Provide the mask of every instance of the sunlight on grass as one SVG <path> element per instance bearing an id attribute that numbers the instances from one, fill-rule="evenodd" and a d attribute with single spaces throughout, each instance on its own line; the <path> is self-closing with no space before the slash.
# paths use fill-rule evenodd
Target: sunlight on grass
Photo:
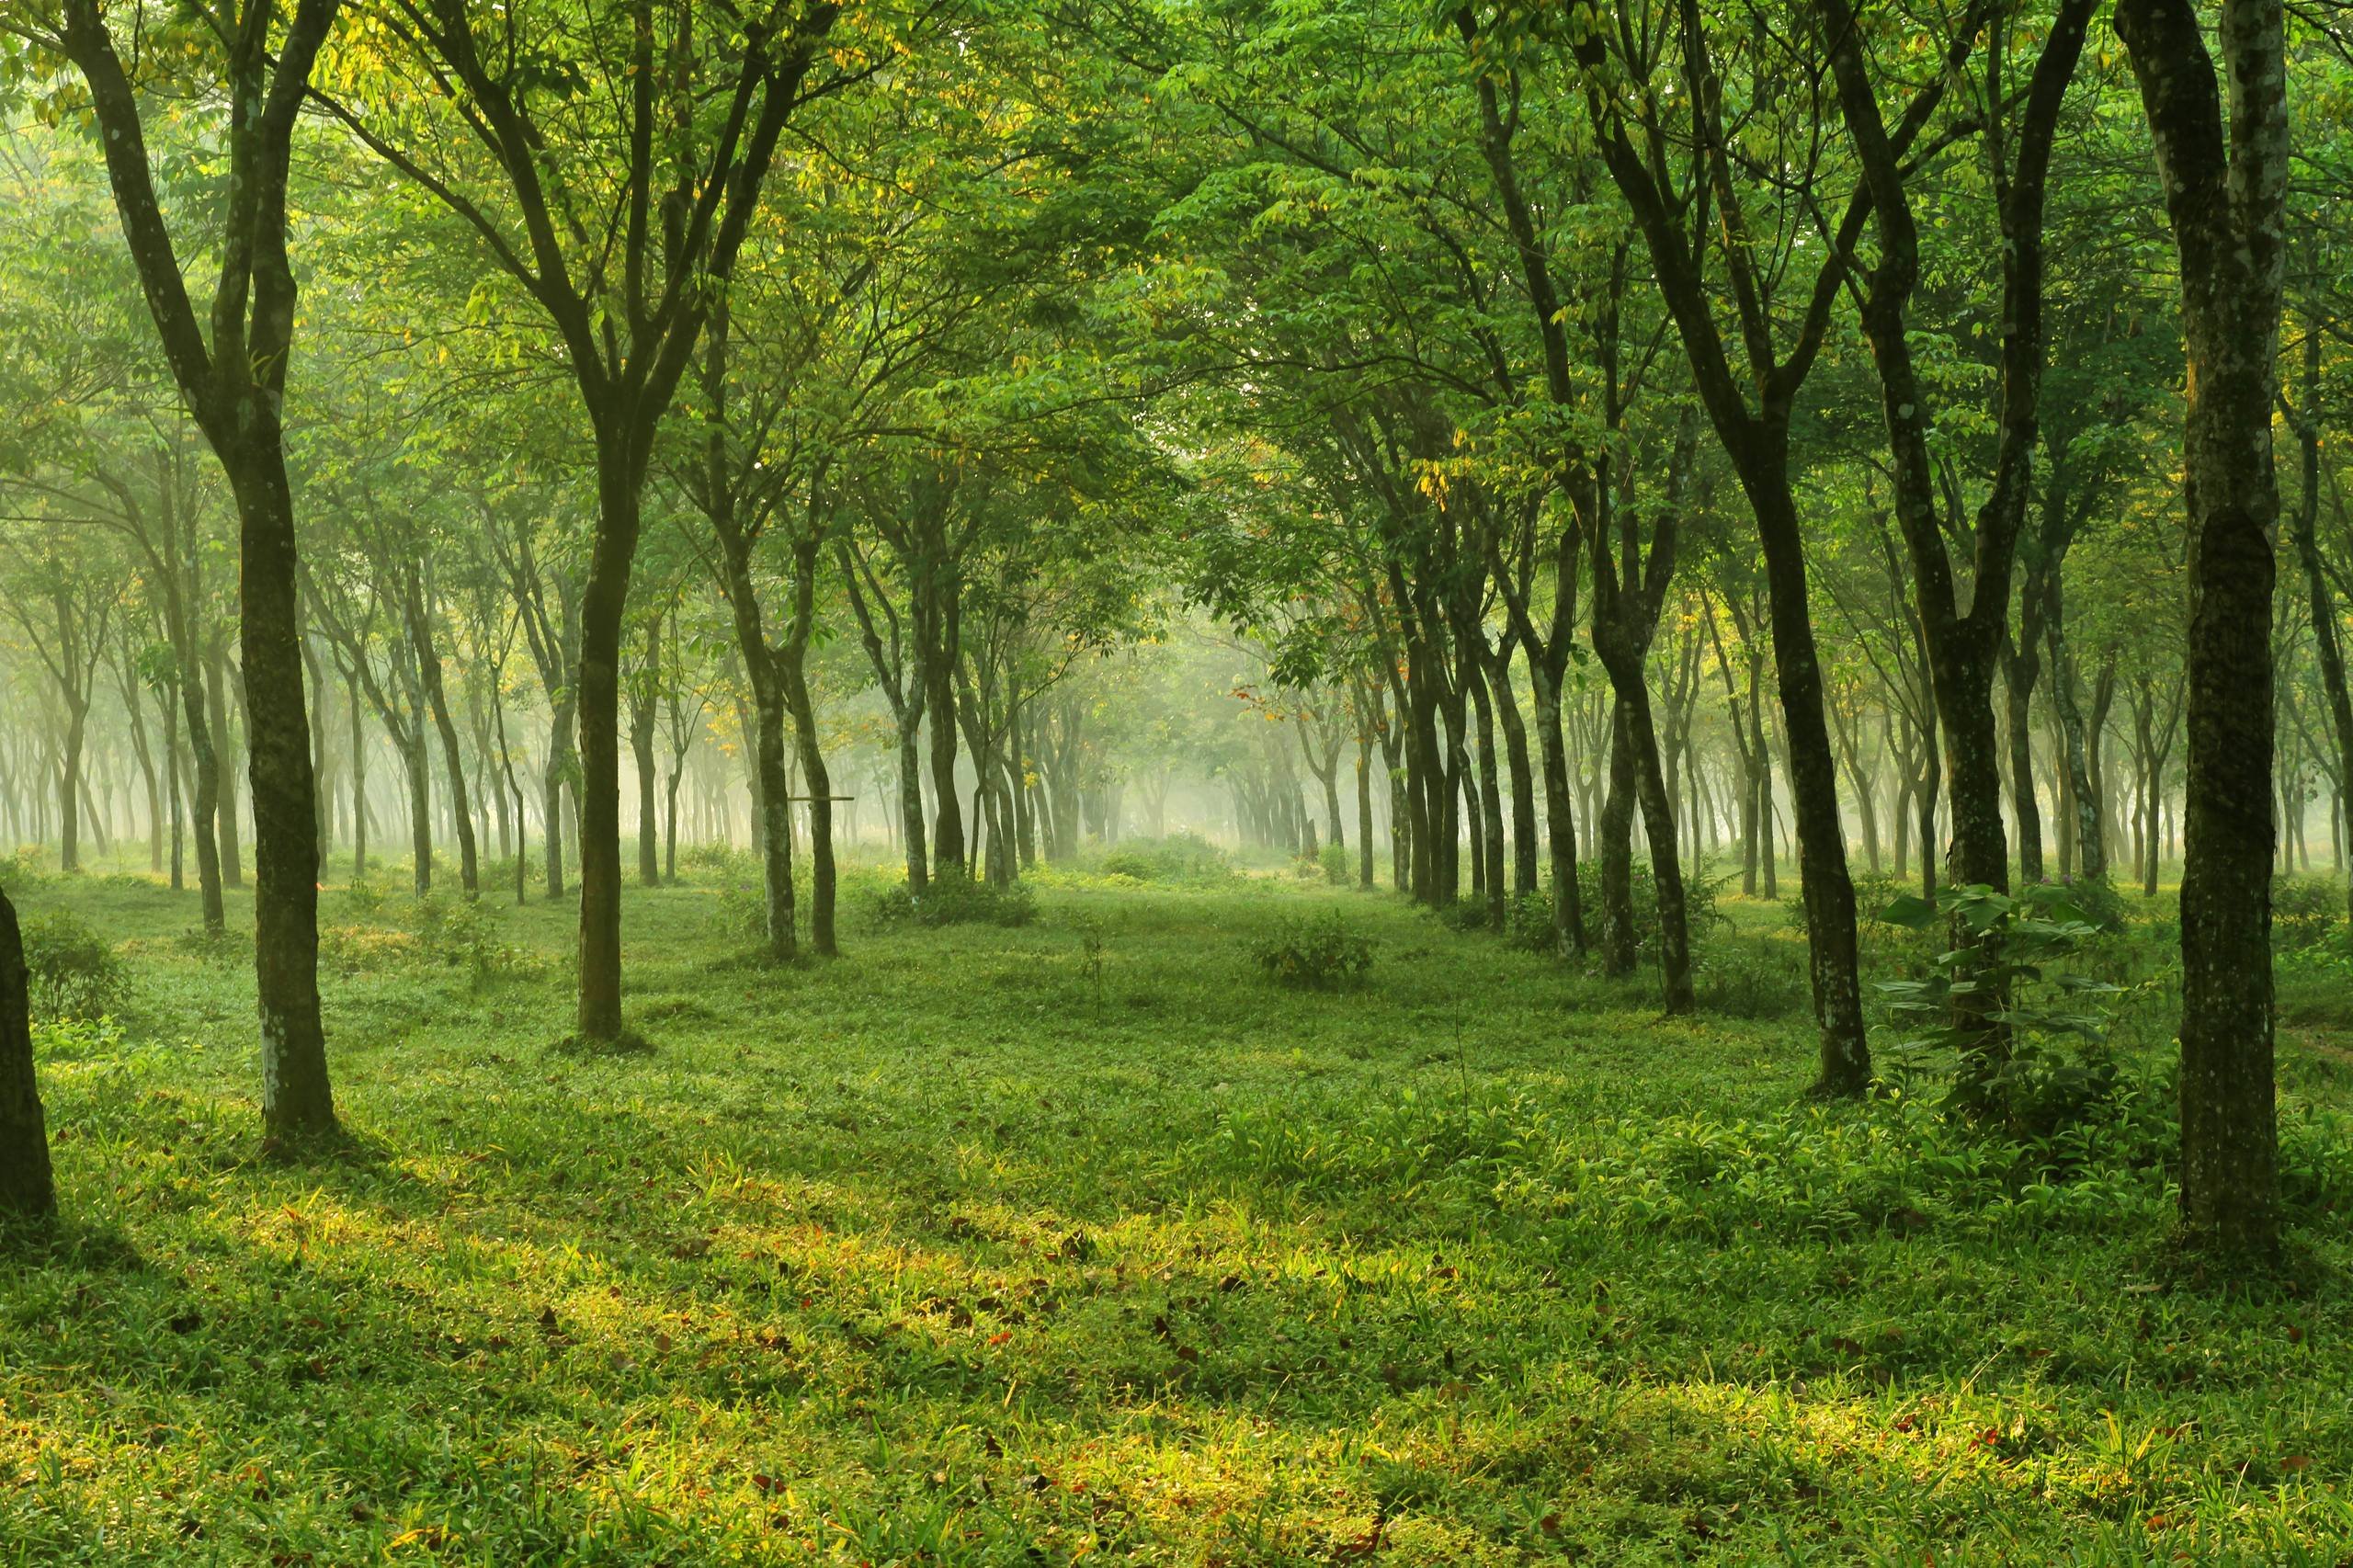
<path id="1" fill-rule="evenodd" d="M 2335 1293 L 2236 1300 L 2170 1288 L 2154 1267 L 2170 1194 L 2129 1119 L 2074 1165 L 1953 1131 L 1904 1097 L 1842 1110 L 1801 1102 L 1812 1046 L 1798 1018 L 1658 1020 L 1649 1001 L 1352 893 L 1116 891 L 1061 876 L 1029 927 L 851 934 L 853 961 L 777 972 L 676 957 L 708 937 L 708 889 L 632 896 L 651 1056 L 583 1061 L 554 1054 L 560 974 L 475 984 L 401 956 L 330 989 L 352 1149 L 313 1165 L 260 1160 L 240 1028 L 244 972 L 144 942 L 138 1005 L 119 1030 L 53 1036 L 42 1061 L 72 1225 L 50 1252 L 9 1260 L 0 1350 L 0 1562 L 1014 1562 L 1125 1556 L 1234 1568 L 1259 1562 L 2331 1561 L 2352 1546 L 2343 1305 Z M 1378 944 L 1360 993 L 1290 994 L 1255 978 L 1246 940 L 1300 901 L 1343 908 Z M 2298 1131 L 2307 1243 L 2333 1268 L 2349 1181 L 2333 1133 Z M 163 893 L 61 888 L 126 936 L 175 917 Z M 2333 1126 L 2339 1080 L 2291 1066 L 2290 1129 Z M 1099 1011 L 1074 930 L 1115 895 Z M 562 950 L 560 911 L 501 914 L 506 939 Z M 1774 910 L 1734 907 L 1735 919 L 1770 942 Z"/>

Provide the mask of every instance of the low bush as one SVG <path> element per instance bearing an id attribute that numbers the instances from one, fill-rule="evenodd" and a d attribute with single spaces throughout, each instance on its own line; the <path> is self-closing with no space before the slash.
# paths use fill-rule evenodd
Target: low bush
<path id="1" fill-rule="evenodd" d="M 1373 963 L 1373 944 L 1370 938 L 1351 929 L 1336 911 L 1318 917 L 1289 917 L 1280 922 L 1272 933 L 1251 946 L 1252 960 L 1278 983 L 1296 989 L 1336 990 L 1360 983 Z"/>
<path id="2" fill-rule="evenodd" d="M 2272 886 L 2273 934 L 2275 948 L 2290 951 L 2318 948 L 2327 945 L 2346 917 L 2346 890 L 2332 881 L 2304 877 L 2275 877 Z"/>
<path id="3" fill-rule="evenodd" d="M 1730 880 L 1730 873 L 1712 876 L 1696 868 L 1688 868 L 1683 878 L 1687 925 L 1690 949 L 1696 956 L 1730 920 L 1717 907 L 1722 891 Z M 1631 867 L 1631 893 L 1640 961 L 1654 966 L 1660 960 L 1660 929 L 1654 880 L 1649 864 L 1638 854 Z M 1601 938 L 1605 915 L 1601 884 L 1601 868 L 1597 860 L 1586 859 L 1578 861 L 1579 891 L 1588 936 L 1597 943 Z"/>
<path id="4" fill-rule="evenodd" d="M 464 971 L 476 988 L 502 980 L 529 977 L 541 971 L 544 962 L 529 950 L 506 942 L 493 915 L 479 900 L 429 896 L 417 902 L 411 915 L 418 951 L 426 961 Z"/>
<path id="5" fill-rule="evenodd" d="M 914 893 L 904 882 L 873 897 L 869 904 L 878 925 L 886 927 L 902 925 L 933 927 L 967 924 L 1016 927 L 1029 925 L 1035 917 L 1034 901 L 1027 889 L 1018 885 L 1004 890 L 960 877 L 937 878 L 922 894 Z"/>
<path id="6" fill-rule="evenodd" d="M 1804 947 L 1786 940 L 1766 940 L 1712 946 L 1695 959 L 1695 993 L 1699 1006 L 1710 1014 L 1751 1020 L 1779 1018 L 1796 1016 L 1811 1006 L 1811 993 Z"/>
<path id="7" fill-rule="evenodd" d="M 1103 874 L 1127 877 L 1141 882 L 1223 881 L 1233 876 L 1233 867 L 1224 851 L 1196 834 L 1181 832 L 1160 839 L 1131 839 L 1104 855 L 1095 868 Z"/>
<path id="8" fill-rule="evenodd" d="M 382 972 L 415 962 L 419 957 L 419 944 L 414 932 L 395 927 L 353 922 L 321 925 L 319 935 L 319 960 L 323 967 L 345 976 Z"/>
<path id="9" fill-rule="evenodd" d="M 126 965 L 111 945 L 85 921 L 68 912 L 52 912 L 24 922 L 22 930 L 32 1015 L 39 1018 L 92 1022 L 121 1012 L 128 999 L 129 977 Z"/>
<path id="10" fill-rule="evenodd" d="M 710 843 L 683 846 L 678 851 L 677 863 L 682 872 L 757 882 L 762 873 L 758 856 L 750 850 L 722 843 Z"/>
<path id="11" fill-rule="evenodd" d="M 1318 859 L 1324 878 L 1334 886 L 1347 885 L 1355 875 L 1356 856 L 1346 844 L 1335 842 L 1325 844 L 1320 851 Z"/>
<path id="12" fill-rule="evenodd" d="M 44 868 L 42 852 L 38 846 L 24 846 L 6 856 L 0 856 L 0 891 L 20 892 L 47 880 L 48 874 Z"/>
<path id="13" fill-rule="evenodd" d="M 1503 935 L 1506 944 L 1515 949 L 1546 955 L 1552 954 L 1558 947 L 1553 923 L 1552 894 L 1548 885 L 1521 893 L 1508 904 Z"/>
<path id="14" fill-rule="evenodd" d="M 2106 1039 L 2109 1017 L 2103 1005 L 2121 988 L 2063 968 L 2101 933 L 2062 884 L 2034 883 L 2014 896 L 1983 885 L 1946 888 L 1935 903 L 1906 894 L 1881 913 L 1889 923 L 1924 931 L 1949 925 L 1965 930 L 1970 939 L 1938 953 L 1917 978 L 1881 983 L 1893 1021 L 1906 1031 L 1889 1055 L 1890 1076 L 1942 1069 L 1949 1081 L 1940 1103 L 1946 1109 L 2029 1138 L 2048 1139 L 2082 1125 L 2109 1119 L 2118 1099 L 2121 1077 Z M 1998 999 L 1996 1036 L 1964 1004 L 1989 996 Z M 1948 1051 L 1949 1062 L 1930 1060 Z"/>

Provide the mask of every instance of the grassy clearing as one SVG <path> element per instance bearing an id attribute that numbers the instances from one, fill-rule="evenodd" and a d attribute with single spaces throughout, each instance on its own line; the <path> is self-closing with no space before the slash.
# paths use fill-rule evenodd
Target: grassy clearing
<path id="1" fill-rule="evenodd" d="M 2353 1317 L 2341 1287 L 2353 1135 L 2342 1130 L 2353 1000 L 2324 972 L 2286 985 L 2282 1106 L 2306 1286 L 2248 1298 L 2182 1287 L 2160 1245 L 2169 1213 L 2151 1082 L 2112 1131 L 2055 1153 L 1961 1135 L 1909 1096 L 1855 1109 L 1806 1106 L 1810 1034 L 1789 1012 L 1801 950 L 1778 908 L 1733 903 L 1709 971 L 1720 1000 L 1759 1017 L 1661 1022 L 1645 986 L 1612 987 L 1374 897 L 1265 880 L 1189 885 L 1047 876 L 1028 926 L 877 928 L 849 894 L 843 962 L 767 971 L 740 959 L 739 904 L 712 872 L 700 884 L 631 895 L 631 1021 L 657 1049 L 612 1060 L 562 1055 L 570 906 L 497 911 L 420 936 L 403 899 L 330 894 L 332 1051 L 352 1151 L 310 1166 L 258 1160 L 244 954 L 181 940 L 194 907 L 142 881 L 93 879 L 27 888 L 28 913 L 70 907 L 129 949 L 132 1002 L 123 1025 L 50 1029 L 41 1061 L 70 1227 L 55 1244 L 0 1258 L 0 1562 L 57 1563 L 1025 1563 L 1109 1556 L 1190 1563 L 2340 1562 L 2353 1551 Z M 1324 994 L 1272 986 L 1250 949 L 1287 917 L 1334 909 L 1377 945 L 1362 985 Z M 2139 1083 L 2163 1058 L 2163 979 L 2144 980 L 2123 1036 Z"/>

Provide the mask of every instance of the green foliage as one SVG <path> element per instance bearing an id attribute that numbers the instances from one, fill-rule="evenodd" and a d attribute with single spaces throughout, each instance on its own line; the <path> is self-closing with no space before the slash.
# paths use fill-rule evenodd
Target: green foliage
<path id="1" fill-rule="evenodd" d="M 36 887 L 50 879 L 45 865 L 46 858 L 42 849 L 36 846 L 21 846 L 8 855 L 0 858 L 0 891 L 17 894 Z"/>
<path id="2" fill-rule="evenodd" d="M 2120 1070 L 2106 1043 L 2109 1017 L 2099 1003 L 2122 992 L 2111 983 L 2057 969 L 2101 934 L 2063 885 L 2038 882 L 2014 897 L 1982 884 L 1942 890 L 1936 903 L 1904 894 L 1881 913 L 1889 923 L 1925 931 L 1941 921 L 1966 938 L 1930 960 L 1925 975 L 1880 983 L 1892 1019 L 1905 1031 L 1884 1063 L 1883 1076 L 1898 1080 L 1915 1072 L 1927 1053 L 1950 1052 L 1950 1081 L 1942 1102 L 1948 1109 L 2041 1138 L 2109 1115 L 2120 1091 Z"/>
<path id="3" fill-rule="evenodd" d="M 1687 867 L 1683 877 L 1688 939 L 1695 960 L 1712 937 L 1729 924 L 1718 905 L 1722 891 L 1732 880 L 1729 872 L 1711 875 L 1699 868 Z M 1638 855 L 1631 867 L 1631 892 L 1641 961 L 1654 965 L 1660 960 L 1660 929 L 1654 875 L 1648 864 Z M 1582 904 L 1590 933 L 1598 941 L 1602 919 L 1601 868 L 1597 859 L 1580 859 L 1577 869 Z"/>
<path id="4" fill-rule="evenodd" d="M 767 902 L 764 881 L 730 881 L 720 886 L 717 896 L 717 923 L 721 931 L 731 939 L 748 941 L 765 939 L 767 926 Z"/>
<path id="5" fill-rule="evenodd" d="M 1552 889 L 1546 884 L 1514 897 L 1507 906 L 1504 940 L 1513 949 L 1549 955 L 1556 949 Z"/>
<path id="6" fill-rule="evenodd" d="M 1219 882 L 1233 877 L 1233 867 L 1224 850 L 1197 835 L 1180 832 L 1159 839 L 1128 839 L 1102 857 L 1097 867 L 1102 874 L 1126 877 L 1145 883 Z"/>
<path id="7" fill-rule="evenodd" d="M 1703 1011 L 1722 1017 L 1747 1019 L 1791 1018 L 1807 1011 L 1811 1006 L 1811 985 L 1804 946 L 1768 937 L 1712 943 L 1694 957 L 1694 981 L 1697 1002 Z"/>
<path id="8" fill-rule="evenodd" d="M 2344 887 L 2331 880 L 2281 876 L 2274 879 L 2272 886 L 2273 942 L 2278 949 L 2293 951 L 2322 948 L 2330 942 L 2346 917 L 2347 901 Z"/>
<path id="9" fill-rule="evenodd" d="M 495 915 L 477 899 L 434 896 L 416 902 L 412 917 L 419 951 L 426 960 L 464 972 L 476 989 L 502 981 L 524 978 L 540 972 L 543 963 L 534 953 L 506 941 Z"/>
<path id="10" fill-rule="evenodd" d="M 1250 951 L 1253 961 L 1279 984 L 1294 989 L 1335 991 L 1360 984 L 1371 967 L 1374 954 L 1373 940 L 1352 928 L 1336 910 L 1315 916 L 1285 916 L 1269 935 L 1253 943 Z"/>
<path id="11" fill-rule="evenodd" d="M 531 978 L 546 972 L 546 962 L 538 953 L 506 940 L 498 915 L 478 900 L 434 895 L 414 902 L 403 911 L 404 925 L 385 925 L 363 920 L 322 924 L 320 951 L 322 965 L 347 976 L 421 970 L 450 970 L 465 974 L 471 988 L 478 991 L 497 983 Z"/>
<path id="12" fill-rule="evenodd" d="M 22 922 L 22 933 L 32 1013 L 39 1018 L 89 1022 L 121 1013 L 129 995 L 129 970 L 112 944 L 85 920 L 68 910 L 48 912 Z"/>
<path id="13" fill-rule="evenodd" d="M 874 895 L 869 903 L 876 926 L 885 929 L 901 926 L 931 927 L 972 924 L 1017 928 L 1032 923 L 1037 911 L 1029 890 L 1018 884 L 1003 891 L 981 881 L 950 876 L 935 878 L 923 894 L 917 896 L 904 882 Z"/>
<path id="14" fill-rule="evenodd" d="M 1356 855 L 1348 846 L 1340 843 L 1327 843 L 1321 847 L 1318 858 L 1323 876 L 1333 886 L 1345 886 L 1353 879 L 1356 869 Z"/>

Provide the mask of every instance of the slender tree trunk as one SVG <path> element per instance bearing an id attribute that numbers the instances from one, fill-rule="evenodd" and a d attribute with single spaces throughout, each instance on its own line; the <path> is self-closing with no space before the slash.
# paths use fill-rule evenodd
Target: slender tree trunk
<path id="1" fill-rule="evenodd" d="M 898 723 L 898 764 L 902 836 L 909 891 L 919 897 L 928 889 L 928 859 L 918 736 L 922 716 L 920 705 L 902 712 Z M 1062 810 L 1056 809 L 1058 829 L 1063 825 Z M 1071 851 L 1065 849 L 1058 858 L 1067 859 Z"/>
<path id="2" fill-rule="evenodd" d="M 2037 628 L 2024 628 L 2018 645 L 2005 662 L 2006 687 L 2013 814 L 2018 825 L 2019 873 L 2022 883 L 2030 885 L 2045 879 L 2040 812 L 2035 789 L 2031 719 L 2031 696 L 2040 675 Z M 2024 596 L 2038 597 L 2040 586 L 2030 576 Z"/>
<path id="3" fill-rule="evenodd" d="M 367 874 L 368 831 L 369 824 L 366 797 L 367 779 L 364 722 L 356 673 L 352 674 L 347 684 L 349 734 L 352 766 L 351 790 L 352 793 L 354 880 L 364 880 Z"/>
<path id="4" fill-rule="evenodd" d="M 1639 937 L 1631 893 L 1631 828 L 1635 808 L 1634 767 L 1624 699 L 1614 698 L 1606 789 L 1598 828 L 1603 931 L 1602 953 L 1604 973 L 1618 978 L 1632 973 L 1637 966 Z"/>
<path id="5" fill-rule="evenodd" d="M 1504 871 L 1505 836 L 1494 706 L 1476 653 L 1466 643 L 1461 662 L 1461 678 L 1470 689 L 1475 706 L 1479 758 L 1479 819 L 1483 845 L 1484 889 L 1489 928 L 1502 930 L 1506 918 L 1509 896 Z"/>
<path id="6" fill-rule="evenodd" d="M 430 892 L 433 869 L 433 840 L 430 810 L 430 759 L 422 727 L 422 715 L 409 715 L 410 733 L 393 732 L 393 738 L 400 748 L 408 788 L 411 815 L 414 892 L 421 899 Z"/>
<path id="7" fill-rule="evenodd" d="M 240 846 L 240 829 L 232 731 L 228 717 L 225 638 L 215 638 L 206 659 L 207 707 L 214 744 L 215 765 L 219 774 L 216 813 L 222 875 L 225 887 L 240 890 L 244 885 Z"/>
<path id="8" fill-rule="evenodd" d="M 68 710 L 61 765 L 59 798 L 61 846 L 60 863 L 62 872 L 70 874 L 79 869 L 79 832 L 82 759 L 85 740 L 87 699 L 76 702 L 70 693 L 67 699 Z"/>
<path id="9" fill-rule="evenodd" d="M 2317 323 L 2306 323 L 2302 415 L 2298 429 L 2302 486 L 2295 539 L 2336 754 L 2336 792 L 2332 812 L 2332 847 L 2340 854 L 2343 846 L 2343 802 L 2347 788 L 2353 788 L 2353 693 L 2349 693 L 2345 659 L 2339 635 L 2339 616 L 2324 567 L 2317 538 L 2321 460 L 2321 430 L 2318 409 L 2321 335 Z M 2348 901 L 2353 903 L 2353 882 L 2348 883 Z"/>
<path id="10" fill-rule="evenodd" d="M 810 807 L 813 888 L 812 948 L 818 956 L 838 956 L 835 910 L 836 877 L 834 845 L 832 778 L 818 741 L 817 720 L 804 669 L 805 647 L 789 645 L 779 656 L 782 696 L 791 713 Z M 802 587 L 803 604 L 797 624 L 807 625 L 812 612 L 807 601 L 811 590 Z M 801 580 L 806 585 L 813 577 L 814 564 L 813 560 L 802 562 Z"/>
<path id="11" fill-rule="evenodd" d="M 431 621 L 412 586 L 410 620 L 423 691 L 441 744 L 449 792 L 448 804 L 460 850 L 461 889 L 468 898 L 479 896 L 479 856 L 470 808 L 459 733 L 449 704 Z"/>
<path id="12" fill-rule="evenodd" d="M 202 918 L 207 934 L 217 937 L 225 930 L 225 905 L 218 835 L 219 772 L 192 637 L 178 653 L 180 711 L 187 729 L 191 821 L 198 869 Z"/>
<path id="13" fill-rule="evenodd" d="M 660 824 L 657 801 L 658 767 L 655 749 L 661 663 L 662 616 L 649 617 L 641 677 L 630 694 L 630 735 L 636 773 L 638 801 L 638 872 L 641 885 L 649 888 L 661 886 Z"/>
<path id="14" fill-rule="evenodd" d="M 1544 804 L 1553 922 L 1558 953 L 1563 957 L 1585 952 L 1587 943 L 1576 865 L 1576 840 L 1572 801 L 1572 783 L 1563 723 L 1557 672 L 1532 655 L 1529 664 L 1540 761 L 1544 775 Z"/>

